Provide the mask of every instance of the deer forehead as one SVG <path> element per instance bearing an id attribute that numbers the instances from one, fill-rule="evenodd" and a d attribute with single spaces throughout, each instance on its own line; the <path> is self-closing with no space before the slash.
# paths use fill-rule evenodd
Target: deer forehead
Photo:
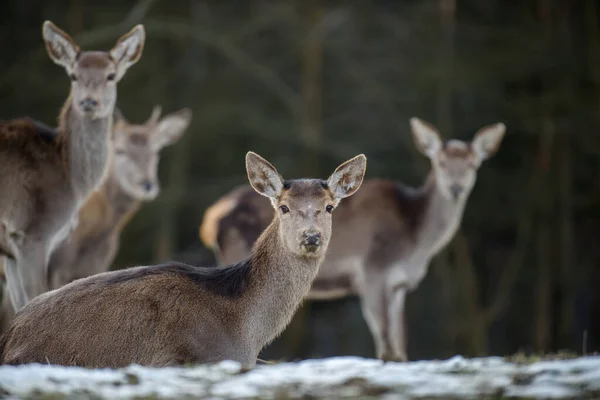
<path id="1" fill-rule="evenodd" d="M 314 208 L 319 207 L 324 203 L 333 201 L 332 195 L 328 188 L 325 181 L 314 179 L 307 179 L 303 180 L 285 181 L 284 188 L 280 198 L 280 202 L 289 204 L 294 208 Z"/>
<path id="2" fill-rule="evenodd" d="M 83 69 L 92 69 L 105 70 L 114 67 L 114 62 L 108 53 L 104 52 L 95 51 L 93 52 L 85 52 L 80 54 L 77 60 L 77 64 L 78 68 Z"/>
<path id="3" fill-rule="evenodd" d="M 459 140 L 448 140 L 444 145 L 443 150 L 443 154 L 449 159 L 470 159 L 474 155 L 471 148 L 469 144 Z"/>

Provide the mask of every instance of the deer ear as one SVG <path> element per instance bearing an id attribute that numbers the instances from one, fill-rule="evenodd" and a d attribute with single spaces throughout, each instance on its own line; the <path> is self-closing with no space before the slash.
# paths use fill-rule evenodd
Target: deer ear
<path id="1" fill-rule="evenodd" d="M 116 64 L 117 81 L 123 77 L 127 69 L 137 62 L 141 57 L 145 41 L 145 30 L 143 25 L 137 25 L 130 31 L 119 39 L 116 44 L 110 52 L 110 54 Z"/>
<path id="2" fill-rule="evenodd" d="M 442 142 L 439 133 L 436 128 L 432 125 L 413 116 L 410 121 L 413 139 L 418 150 L 431 159 L 436 157 L 442 147 Z"/>
<path id="3" fill-rule="evenodd" d="M 42 31 L 47 51 L 50 57 L 55 63 L 64 67 L 65 67 L 69 72 L 75 62 L 80 51 L 80 49 L 71 37 L 71 36 L 59 28 L 50 21 L 45 21 L 43 25 Z"/>
<path id="4" fill-rule="evenodd" d="M 340 199 L 351 196 L 353 194 L 359 189 L 362 184 L 366 170 L 367 159 L 363 153 L 339 165 L 328 179 L 327 184 L 335 199 Z"/>
<path id="5" fill-rule="evenodd" d="M 506 129 L 505 125 L 502 123 L 496 123 L 496 124 L 487 126 L 480 129 L 476 134 L 471 144 L 473 151 L 480 162 L 492 156 L 497 151 L 504 136 Z"/>
<path id="6" fill-rule="evenodd" d="M 153 146 L 158 149 L 174 143 L 179 140 L 191 122 L 192 116 L 192 111 L 187 108 L 182 109 L 182 110 L 169 114 L 161 119 L 157 124 L 152 136 Z"/>
<path id="7" fill-rule="evenodd" d="M 253 152 L 248 152 L 246 156 L 246 166 L 248 178 L 251 185 L 258 193 L 264 196 L 269 197 L 272 201 L 278 199 L 283 189 L 283 179 L 273 165 L 257 154 Z"/>

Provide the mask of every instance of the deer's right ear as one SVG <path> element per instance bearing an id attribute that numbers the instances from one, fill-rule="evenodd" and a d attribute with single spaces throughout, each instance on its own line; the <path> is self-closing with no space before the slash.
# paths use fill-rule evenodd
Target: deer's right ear
<path id="1" fill-rule="evenodd" d="M 410 121 L 413 139 L 418 150 L 429 158 L 434 158 L 442 148 L 442 143 L 439 132 L 430 124 L 415 117 L 412 117 Z"/>
<path id="2" fill-rule="evenodd" d="M 64 67 L 70 70 L 75 62 L 80 51 L 79 48 L 70 35 L 60 29 L 50 21 L 44 21 L 42 32 L 47 51 L 50 57 L 55 63 Z"/>
<path id="3" fill-rule="evenodd" d="M 127 69 L 139 61 L 143 51 L 145 40 L 145 30 L 143 25 L 137 25 L 126 34 L 121 37 L 110 52 L 110 54 L 116 64 L 116 80 L 119 81 L 124 75 Z"/>
<path id="4" fill-rule="evenodd" d="M 257 154 L 253 152 L 248 152 L 246 156 L 246 167 L 249 181 L 252 187 L 260 194 L 274 200 L 280 197 L 283 187 L 284 180 L 273 165 Z"/>

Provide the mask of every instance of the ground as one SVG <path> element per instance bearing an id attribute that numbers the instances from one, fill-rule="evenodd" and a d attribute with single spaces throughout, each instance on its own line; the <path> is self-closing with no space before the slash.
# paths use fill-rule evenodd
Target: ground
<path id="1" fill-rule="evenodd" d="M 391 399 L 600 399 L 600 356 L 575 358 L 569 360 L 539 361 L 531 363 L 509 362 L 499 357 L 468 359 L 457 356 L 448 360 L 401 363 L 384 363 L 377 360 L 354 357 L 343 357 L 259 366 L 249 371 L 243 371 L 237 363 L 228 361 L 213 365 L 176 368 L 148 368 L 135 365 L 119 370 L 96 370 L 35 364 L 22 366 L 0 366 L 0 398 L 13 399 L 249 399 L 337 398 Z"/>

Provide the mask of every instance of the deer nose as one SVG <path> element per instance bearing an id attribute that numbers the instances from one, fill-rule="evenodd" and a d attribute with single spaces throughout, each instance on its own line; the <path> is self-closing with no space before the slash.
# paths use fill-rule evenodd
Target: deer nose
<path id="1" fill-rule="evenodd" d="M 98 104 L 98 102 L 97 101 L 90 98 L 87 98 L 81 101 L 80 102 L 80 107 L 81 107 L 83 111 L 88 112 L 94 111 Z"/>
<path id="2" fill-rule="evenodd" d="M 309 246 L 316 246 L 320 244 L 321 234 L 321 233 L 317 231 L 312 230 L 310 231 L 306 231 L 303 233 L 305 244 Z"/>
<path id="3" fill-rule="evenodd" d="M 148 180 L 142 182 L 142 187 L 146 192 L 150 192 L 153 188 L 153 186 L 154 186 L 152 182 Z"/>
<path id="4" fill-rule="evenodd" d="M 457 184 L 453 184 L 450 188 L 451 194 L 452 194 L 454 198 L 458 198 L 463 191 L 464 189 L 461 185 Z"/>

